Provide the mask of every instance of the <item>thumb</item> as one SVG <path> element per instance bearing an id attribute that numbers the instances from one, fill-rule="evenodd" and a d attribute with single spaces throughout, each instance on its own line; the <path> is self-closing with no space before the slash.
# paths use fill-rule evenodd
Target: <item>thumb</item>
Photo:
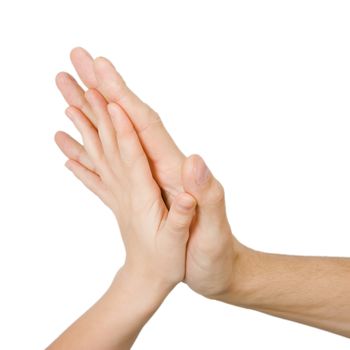
<path id="1" fill-rule="evenodd" d="M 227 222 L 225 204 L 224 190 L 221 184 L 212 174 L 201 157 L 197 155 L 192 155 L 184 161 L 182 172 L 182 179 L 184 190 L 196 199 L 198 206 L 198 221 L 200 221 L 202 227 L 212 227 L 214 226 L 221 227 L 224 222 Z"/>
<path id="2" fill-rule="evenodd" d="M 177 240 L 181 242 L 187 242 L 189 233 L 189 229 L 193 218 L 195 213 L 196 204 L 196 200 L 190 194 L 186 193 L 179 193 L 175 198 L 169 210 L 168 216 L 165 225 L 165 231 L 169 235 L 170 239 Z"/>

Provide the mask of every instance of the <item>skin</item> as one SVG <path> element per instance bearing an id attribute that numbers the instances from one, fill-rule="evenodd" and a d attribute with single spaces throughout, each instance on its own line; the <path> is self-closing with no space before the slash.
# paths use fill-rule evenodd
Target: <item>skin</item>
<path id="1" fill-rule="evenodd" d="M 148 159 L 153 177 L 161 190 L 167 206 L 171 206 L 176 196 L 184 191 L 194 197 L 197 202 L 197 212 L 190 228 L 190 237 L 187 245 L 186 258 L 185 282 L 195 291 L 209 298 L 252 309 L 313 326 L 350 337 L 350 259 L 342 258 L 302 257 L 271 254 L 255 251 L 243 245 L 233 236 L 226 216 L 224 191 L 222 186 L 209 170 L 200 156 L 194 155 L 187 158 L 180 151 L 165 129 L 158 115 L 129 89 L 119 74 L 108 60 L 101 57 L 94 59 L 83 49 L 77 48 L 71 52 L 71 60 L 78 74 L 87 88 L 98 90 L 107 101 L 116 103 L 127 115 L 133 124 Z M 97 119 L 88 102 L 89 97 L 69 73 L 59 73 L 56 80 L 57 85 L 68 104 L 79 109 L 100 133 Z M 61 132 L 56 135 L 56 142 L 65 155 L 76 162 L 87 171 L 99 176 L 99 172 L 85 148 L 66 134 Z"/>
<path id="2" fill-rule="evenodd" d="M 104 96 L 107 101 L 117 103 L 127 114 L 132 122 L 149 161 L 153 176 L 161 189 L 168 207 L 177 195 L 185 190 L 196 198 L 198 206 L 196 218 L 191 228 L 191 238 L 187 248 L 185 282 L 195 291 L 208 297 L 214 298 L 224 292 L 231 287 L 231 277 L 233 273 L 233 262 L 240 251 L 247 249 L 234 238 L 226 216 L 224 191 L 222 186 L 207 168 L 201 157 L 196 155 L 186 158 L 176 145 L 166 130 L 158 114 L 142 101 L 130 90 L 114 67 L 107 59 L 100 57 L 94 60 L 86 51 L 80 48 L 76 48 L 71 53 L 71 60 L 80 78 L 88 88 L 97 90 Z M 82 88 L 70 74 L 63 72 L 57 75 L 56 84 L 68 104 L 77 108 L 96 126 L 96 119 Z M 83 146 L 64 133 L 59 133 L 56 137 L 56 142 L 65 155 L 70 159 L 76 160 L 88 169 L 94 168 Z"/>
<path id="3" fill-rule="evenodd" d="M 70 106 L 65 112 L 82 135 L 87 154 L 97 174 L 89 170 L 74 160 L 68 160 L 66 165 L 86 186 L 97 194 L 112 210 L 118 221 L 126 251 L 126 261 L 107 292 L 96 305 L 95 305 L 50 346 L 49 349 L 130 349 L 138 333 L 167 295 L 185 277 L 185 257 L 190 225 L 195 213 L 196 200 L 185 192 L 175 195 L 169 211 L 164 202 L 160 190 L 153 177 L 147 159 L 131 122 L 121 107 L 114 103 L 108 105 L 103 97 L 97 91 L 89 90 L 86 95 L 94 115 L 98 131 L 80 110 Z"/>
<path id="4" fill-rule="evenodd" d="M 227 294 L 220 297 L 221 301 L 266 313 L 275 316 L 318 328 L 350 338 L 350 258 L 292 256 L 254 252 L 254 254 L 240 256 L 241 260 L 237 265 L 239 277 L 235 289 L 230 290 Z"/>

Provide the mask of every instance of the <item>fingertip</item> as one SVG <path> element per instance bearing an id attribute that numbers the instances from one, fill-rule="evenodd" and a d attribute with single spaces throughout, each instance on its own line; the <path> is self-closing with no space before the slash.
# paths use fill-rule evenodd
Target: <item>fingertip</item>
<path id="1" fill-rule="evenodd" d="M 73 161 L 69 159 L 64 163 L 66 164 L 64 164 L 67 169 L 71 171 L 72 171 L 73 163 Z"/>
<path id="2" fill-rule="evenodd" d="M 196 201 L 194 197 L 187 193 L 182 193 L 176 197 L 176 205 L 183 210 L 189 211 L 193 210 L 196 206 Z"/>
<path id="3" fill-rule="evenodd" d="M 69 158 L 71 158 L 73 147 L 71 142 L 72 140 L 71 136 L 66 133 L 62 131 L 57 131 L 54 136 L 54 140 L 56 144 L 63 154 Z"/>
<path id="4" fill-rule="evenodd" d="M 187 184 L 192 183 L 193 175 L 193 169 L 195 160 L 198 156 L 197 154 L 193 154 L 185 158 L 182 167 L 182 180 L 184 184 Z"/>
<path id="5" fill-rule="evenodd" d="M 77 83 L 74 77 L 69 74 L 69 73 L 62 71 L 57 74 L 55 78 L 55 82 L 57 87 L 61 92 L 67 101 L 67 97 L 69 101 L 71 98 L 68 92 L 70 90 L 73 82 L 73 85 L 77 84 Z"/>
<path id="6" fill-rule="evenodd" d="M 96 66 L 111 65 L 113 64 L 106 58 L 102 56 L 99 56 L 94 59 L 94 64 L 95 62 Z"/>
<path id="7" fill-rule="evenodd" d="M 189 228 L 195 214 L 196 200 L 192 196 L 184 192 L 179 194 L 175 197 L 174 201 L 170 208 L 167 221 L 168 225 L 168 228 L 170 232 L 176 233 L 176 237 L 182 237 L 187 239 L 188 237 Z"/>
<path id="8" fill-rule="evenodd" d="M 66 116 L 70 119 L 73 120 L 77 119 L 81 119 L 82 115 L 84 118 L 85 116 L 81 111 L 81 110 L 74 106 L 68 106 L 65 111 Z"/>
<path id="9" fill-rule="evenodd" d="M 192 167 L 197 158 L 199 158 L 201 157 L 197 154 L 193 154 L 187 157 L 186 158 L 184 163 L 184 167 L 190 168 L 191 167 Z"/>
<path id="10" fill-rule="evenodd" d="M 81 47 L 78 46 L 78 47 L 73 48 L 70 53 L 70 59 L 74 66 L 77 64 L 81 63 L 82 61 L 89 62 L 93 62 L 94 60 L 90 53 L 85 49 Z"/>
<path id="11" fill-rule="evenodd" d="M 73 61 L 78 54 L 79 56 L 79 53 L 82 48 L 78 46 L 76 48 L 75 46 L 72 50 L 71 48 L 70 54 L 70 56 L 69 54 L 71 60 Z"/>
<path id="12" fill-rule="evenodd" d="M 56 144 L 59 144 L 61 139 L 62 139 L 63 136 L 64 138 L 65 133 L 62 131 L 57 131 L 54 135 L 54 140 Z"/>
<path id="13" fill-rule="evenodd" d="M 76 47 L 71 50 L 70 55 L 70 59 L 74 67 L 83 83 L 88 87 L 93 87 L 97 86 L 97 83 L 95 75 L 93 66 L 94 62 L 93 58 L 88 51 L 81 47 Z"/>
<path id="14" fill-rule="evenodd" d="M 191 161 L 193 161 L 198 158 L 202 158 L 201 157 L 200 155 L 195 153 L 196 154 L 192 154 L 187 158 Z"/>
<path id="15" fill-rule="evenodd" d="M 70 51 L 70 56 L 71 60 L 75 60 L 73 59 L 77 58 L 83 54 L 85 55 L 89 55 L 90 57 L 90 54 L 83 48 L 79 46 L 75 47 Z"/>
<path id="16" fill-rule="evenodd" d="M 197 154 L 193 154 L 186 159 L 183 168 L 183 182 L 185 182 L 199 188 L 206 187 L 212 177 L 212 175 L 208 167 L 205 162 L 201 156 Z"/>
<path id="17" fill-rule="evenodd" d="M 193 154 L 188 157 L 188 160 L 192 167 L 192 170 L 194 170 L 193 168 L 204 165 L 206 166 L 205 161 L 204 162 L 203 157 L 198 154 Z"/>
<path id="18" fill-rule="evenodd" d="M 98 77 L 100 75 L 97 73 L 103 74 L 107 66 L 107 69 L 109 65 L 111 65 L 110 61 L 106 58 L 102 56 L 101 56 L 94 58 L 94 65 L 95 71 L 97 74 Z"/>
<path id="19" fill-rule="evenodd" d="M 59 87 L 62 82 L 66 79 L 67 73 L 62 71 L 63 72 L 59 72 L 55 77 L 55 82 L 58 87 Z"/>
<path id="20" fill-rule="evenodd" d="M 63 113 L 65 113 L 67 117 L 71 119 L 73 115 L 74 111 L 74 107 L 72 106 L 68 106 L 65 110 L 65 112 Z"/>
<path id="21" fill-rule="evenodd" d="M 115 74 L 117 73 L 116 69 L 112 62 L 106 58 L 102 56 L 100 56 L 94 59 L 94 65 L 95 71 L 97 75 L 100 79 L 100 84 L 102 79 L 103 81 L 107 76 L 110 81 L 116 78 Z M 123 82 L 123 81 L 119 75 L 120 74 L 117 74 L 118 78 Z"/>
<path id="22" fill-rule="evenodd" d="M 195 181 L 198 186 L 202 186 L 208 183 L 208 182 L 211 177 L 211 173 L 208 167 L 204 161 L 203 158 L 196 154 L 193 158 L 193 169 Z"/>

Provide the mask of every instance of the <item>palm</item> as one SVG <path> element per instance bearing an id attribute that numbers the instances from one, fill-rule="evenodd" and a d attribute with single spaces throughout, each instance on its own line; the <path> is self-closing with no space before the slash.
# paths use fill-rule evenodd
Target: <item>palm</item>
<path id="1" fill-rule="evenodd" d="M 221 239 L 209 232 L 210 228 L 203 226 L 200 221 L 195 220 L 192 225 L 191 230 L 191 238 L 188 242 L 186 264 L 186 275 L 185 282 L 195 291 L 208 297 L 218 295 L 224 290 L 228 288 L 231 280 L 232 272 L 232 261 L 234 253 L 233 248 L 233 237 L 229 230 L 224 230 Z"/>

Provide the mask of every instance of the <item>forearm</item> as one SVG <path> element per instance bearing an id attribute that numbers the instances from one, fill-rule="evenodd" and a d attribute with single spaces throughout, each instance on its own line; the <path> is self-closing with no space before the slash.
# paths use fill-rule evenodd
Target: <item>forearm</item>
<path id="1" fill-rule="evenodd" d="M 99 349 L 100 350 L 119 350 L 130 349 L 141 329 L 157 309 L 170 291 L 157 282 L 152 283 L 141 278 L 134 278 L 128 275 L 124 270 L 120 270 L 110 287 L 103 297 L 72 325 L 52 344 L 48 348 L 48 350 L 60 349 L 89 350 Z"/>
<path id="2" fill-rule="evenodd" d="M 241 254 L 236 261 L 236 273 L 233 279 L 232 290 L 222 297 L 223 301 L 247 308 L 253 309 L 273 315 L 333 332 L 350 338 L 350 259 L 342 258 L 288 256 L 258 252 L 247 249 L 245 253 Z"/>

